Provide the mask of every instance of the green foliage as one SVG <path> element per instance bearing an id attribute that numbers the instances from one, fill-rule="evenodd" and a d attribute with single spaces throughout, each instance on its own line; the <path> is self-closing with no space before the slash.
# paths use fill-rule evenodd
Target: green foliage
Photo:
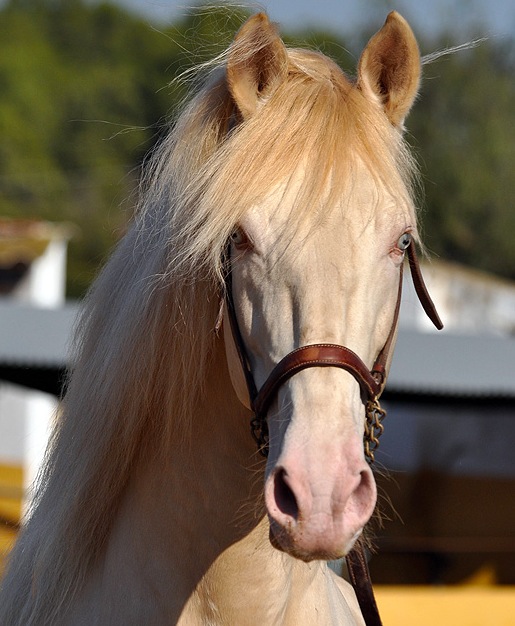
<path id="1" fill-rule="evenodd" d="M 211 58 L 224 50 L 246 15 L 241 11 L 230 9 L 193 11 L 180 21 L 158 32 L 146 22 L 108 3 L 93 4 L 80 0 L 9 0 L 0 10 L 0 215 L 71 221 L 79 226 L 81 235 L 72 241 L 70 250 L 68 296 L 81 296 L 130 218 L 141 161 L 162 133 L 167 119 L 185 95 L 185 86 L 171 80 L 192 65 Z M 427 67 L 422 96 L 408 124 L 422 162 L 426 188 L 425 235 L 430 249 L 446 258 L 470 264 L 515 278 L 515 211 L 511 210 L 510 196 L 515 145 L 515 93 L 513 48 L 493 41 L 468 52 L 451 55 Z M 345 43 L 321 33 L 306 33 L 288 41 L 322 50 L 352 72 L 356 61 L 346 50 Z M 438 49 L 438 42 L 425 42 L 425 49 Z"/>
<path id="2" fill-rule="evenodd" d="M 145 116 L 145 92 L 141 84 L 147 54 L 150 60 L 160 42 L 157 37 L 150 37 L 148 44 L 145 24 L 108 5 L 88 7 L 77 1 L 50 2 L 21 0 L 8 3 L 1 14 L 0 59 L 0 212 L 4 215 L 71 221 L 78 225 L 82 235 L 71 242 L 69 276 L 69 296 L 81 295 L 94 275 L 97 266 L 113 243 L 126 217 L 117 206 L 135 187 L 132 171 L 150 145 L 153 130 L 133 128 L 136 120 L 145 127 L 152 112 Z M 158 92 L 157 76 L 151 72 L 144 78 L 147 91 Z M 163 45 L 158 54 L 161 58 L 166 52 Z"/>
<path id="3" fill-rule="evenodd" d="M 425 68 L 425 78 L 420 101 L 409 121 L 410 129 L 418 142 L 425 179 L 426 210 L 423 216 L 426 240 L 430 249 L 444 258 L 484 269 L 515 279 L 515 212 L 511 198 L 514 178 L 515 152 L 515 71 L 513 41 L 509 45 L 492 42 L 484 42 L 476 48 L 449 56 Z"/>

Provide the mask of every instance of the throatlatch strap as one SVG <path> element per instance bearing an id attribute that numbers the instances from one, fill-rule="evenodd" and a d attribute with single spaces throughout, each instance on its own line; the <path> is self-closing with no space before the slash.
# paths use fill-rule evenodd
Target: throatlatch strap
<path id="1" fill-rule="evenodd" d="M 443 327 L 443 324 L 439 316 L 435 306 L 429 294 L 421 272 L 415 245 L 413 242 L 407 247 L 408 260 L 414 287 L 420 302 L 425 312 L 436 328 L 440 331 Z"/>

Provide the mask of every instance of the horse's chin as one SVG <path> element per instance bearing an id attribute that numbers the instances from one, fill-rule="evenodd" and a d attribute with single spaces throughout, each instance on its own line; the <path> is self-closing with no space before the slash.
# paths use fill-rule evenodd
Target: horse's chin
<path id="1" fill-rule="evenodd" d="M 269 537 L 271 545 L 276 549 L 304 562 L 310 562 L 316 560 L 326 560 L 324 561 L 336 560 L 344 557 L 351 551 L 362 532 L 361 530 L 354 535 L 346 544 L 341 547 L 312 549 L 308 550 L 304 549 L 287 530 L 280 527 L 271 519 L 269 531 Z"/>

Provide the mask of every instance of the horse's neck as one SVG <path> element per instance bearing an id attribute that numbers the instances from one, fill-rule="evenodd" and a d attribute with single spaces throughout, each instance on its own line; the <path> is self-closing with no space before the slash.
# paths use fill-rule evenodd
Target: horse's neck
<path id="1" fill-rule="evenodd" d="M 208 580 L 213 594 L 213 583 L 222 594 L 221 578 L 231 579 L 234 573 L 241 582 L 243 560 L 236 558 L 241 546 L 242 553 L 254 542 L 252 551 L 272 552 L 267 537 L 258 525 L 264 514 L 261 503 L 264 463 L 257 453 L 250 434 L 249 413 L 237 400 L 229 379 L 222 342 L 218 341 L 205 386 L 204 399 L 199 401 L 189 423 L 176 428 L 176 438 L 165 455 L 147 455 L 134 472 L 111 533 L 105 560 L 94 579 L 103 579 L 103 594 L 110 594 L 104 582 L 127 586 L 126 595 L 138 596 L 141 585 L 148 586 L 156 604 L 158 597 L 176 605 L 168 609 L 168 623 L 177 623 L 181 616 L 208 609 L 202 604 Z M 147 606 L 146 623 L 152 624 L 151 613 L 156 607 Z M 90 598 L 98 596 L 98 588 L 94 580 Z"/>
<path id="2" fill-rule="evenodd" d="M 191 432 L 171 447 L 165 462 L 158 455 L 139 469 L 131 482 L 111 535 L 104 564 L 92 585 L 86 604 L 109 605 L 111 613 L 100 618 L 114 624 L 144 623 L 148 624 L 177 623 L 183 626 L 206 624 L 235 624 L 252 626 L 269 624 L 360 623 L 341 620 L 341 594 L 321 563 L 305 565 L 273 549 L 268 538 L 268 525 L 262 510 L 263 464 L 255 452 L 248 425 L 248 415 L 238 402 L 230 385 L 223 359 L 216 359 L 205 400 L 190 424 Z M 338 619 L 318 620 L 320 615 L 309 619 L 307 613 L 299 614 L 300 607 L 306 604 L 309 611 L 325 602 L 326 606 L 338 605 Z M 118 608 L 112 599 L 117 596 L 123 600 Z"/>

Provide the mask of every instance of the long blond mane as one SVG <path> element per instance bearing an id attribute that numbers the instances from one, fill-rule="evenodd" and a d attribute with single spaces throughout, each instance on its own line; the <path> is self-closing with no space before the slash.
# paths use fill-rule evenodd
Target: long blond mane
<path id="1" fill-rule="evenodd" d="M 308 219 L 321 208 L 321 197 L 328 205 L 327 188 L 333 198 L 351 195 L 353 168 L 358 159 L 396 196 L 411 204 L 414 166 L 398 132 L 375 105 L 369 102 L 333 62 L 318 53 L 291 49 L 287 79 L 250 121 L 234 124 L 237 115 L 225 81 L 223 59 L 183 111 L 167 137 L 151 157 L 143 183 L 140 206 L 130 230 L 102 272 L 87 299 L 77 336 L 77 357 L 35 503 L 34 515 L 26 530 L 22 553 L 16 554 L 11 595 L 19 594 L 7 623 L 49 623 L 86 579 L 86 574 L 105 546 L 112 522 L 133 468 L 150 449 L 168 451 L 186 434 L 188 422 L 195 413 L 195 400 L 210 365 L 223 273 L 222 250 L 232 230 L 247 209 L 260 201 L 275 186 L 289 180 L 307 161 L 311 164 L 294 208 L 296 220 Z"/>

